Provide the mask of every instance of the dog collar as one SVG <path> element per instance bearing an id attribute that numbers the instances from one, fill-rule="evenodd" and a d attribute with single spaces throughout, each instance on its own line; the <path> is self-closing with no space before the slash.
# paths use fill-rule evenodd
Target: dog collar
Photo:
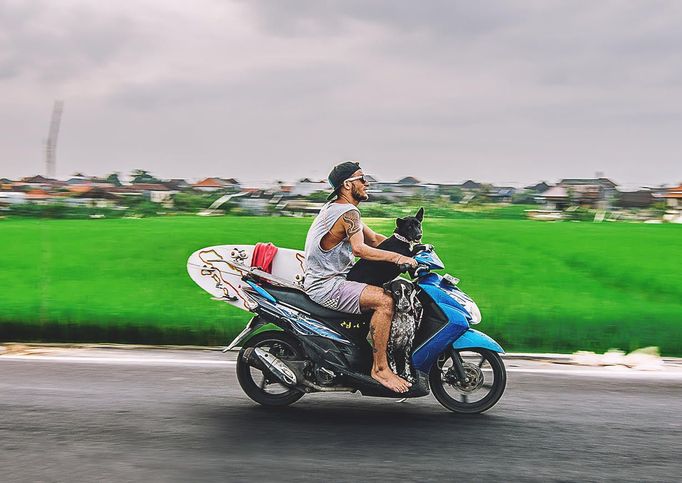
<path id="1" fill-rule="evenodd" d="M 419 242 L 409 240 L 405 237 L 394 231 L 393 235 L 396 239 L 400 241 L 409 245 L 411 251 L 415 247 L 413 246 Z"/>
<path id="2" fill-rule="evenodd" d="M 398 240 L 405 243 L 410 244 L 412 243 L 409 240 L 398 233 L 396 232 L 394 232 L 393 236 Z"/>

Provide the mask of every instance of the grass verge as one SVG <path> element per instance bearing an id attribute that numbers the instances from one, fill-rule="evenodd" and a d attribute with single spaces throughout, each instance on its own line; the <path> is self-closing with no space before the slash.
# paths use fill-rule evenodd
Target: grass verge
<path id="1" fill-rule="evenodd" d="M 179 344 L 222 344 L 240 330 L 250 314 L 213 300 L 186 275 L 185 264 L 190 252 L 207 245 L 267 241 L 286 247 L 301 248 L 311 219 L 230 217 L 204 218 L 190 216 L 142 219 L 62 220 L 5 220 L 0 223 L 0 340 L 156 343 Z M 498 340 L 509 351 L 571 351 L 578 349 L 603 350 L 613 347 L 629 350 L 648 345 L 658 345 L 665 355 L 682 355 L 682 256 L 682 232 L 679 226 L 631 224 L 541 223 L 522 220 L 426 219 L 424 240 L 435 245 L 449 272 L 462 279 L 461 286 L 480 304 L 484 321 L 477 327 Z M 370 226 L 383 233 L 392 231 L 392 220 L 368 219 Z"/>

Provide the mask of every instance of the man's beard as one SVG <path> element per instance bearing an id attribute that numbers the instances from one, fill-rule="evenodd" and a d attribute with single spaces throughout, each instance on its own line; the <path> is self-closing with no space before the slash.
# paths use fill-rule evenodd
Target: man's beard
<path id="1" fill-rule="evenodd" d="M 352 186 L 351 190 L 351 194 L 354 200 L 359 202 L 362 201 L 367 201 L 370 197 L 366 194 L 362 194 L 354 187 L 356 186 Z"/>

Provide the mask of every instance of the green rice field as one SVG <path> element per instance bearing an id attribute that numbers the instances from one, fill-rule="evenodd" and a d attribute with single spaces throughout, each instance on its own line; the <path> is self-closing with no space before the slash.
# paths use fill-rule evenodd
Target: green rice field
<path id="1" fill-rule="evenodd" d="M 311 219 L 181 216 L 139 219 L 56 220 L 0 219 L 0 341 L 91 341 L 217 345 L 225 343 L 249 320 L 249 314 L 215 300 L 192 282 L 186 271 L 186 260 L 191 252 L 208 245 L 269 241 L 284 247 L 302 248 Z M 478 302 L 484 317 L 478 328 L 499 341 L 508 351 L 549 351 L 568 352 L 580 349 L 602 351 L 612 348 L 630 350 L 651 345 L 659 346 L 664 355 L 682 355 L 682 226 L 609 223 L 547 223 L 518 220 L 464 219 L 425 219 L 424 241 L 433 244 L 450 272 L 461 279 L 460 286 Z M 371 228 L 386 234 L 392 231 L 393 220 L 366 219 Z"/>

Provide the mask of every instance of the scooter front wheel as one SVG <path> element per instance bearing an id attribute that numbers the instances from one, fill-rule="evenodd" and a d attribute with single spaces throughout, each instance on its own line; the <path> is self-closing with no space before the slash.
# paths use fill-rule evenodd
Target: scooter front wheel
<path id="1" fill-rule="evenodd" d="M 254 401 L 264 406 L 275 407 L 287 406 L 299 400 L 305 393 L 291 388 L 273 379 L 258 368 L 249 365 L 244 355 L 245 350 L 250 347 L 259 348 L 270 353 L 281 360 L 296 360 L 302 358 L 302 352 L 296 339 L 286 333 L 278 331 L 267 331 L 256 335 L 245 343 L 240 351 L 237 361 L 237 377 L 240 385 L 246 394 Z"/>
<path id="2" fill-rule="evenodd" d="M 443 352 L 433 366 L 429 375 L 429 379 L 431 390 L 436 398 L 444 407 L 453 412 L 465 414 L 475 414 L 483 412 L 491 408 L 499 401 L 506 387 L 506 372 L 504 364 L 499 354 L 482 348 L 474 348 L 460 351 L 452 349 Z M 459 358 L 464 375 L 464 379 L 458 375 L 455 358 Z"/>

